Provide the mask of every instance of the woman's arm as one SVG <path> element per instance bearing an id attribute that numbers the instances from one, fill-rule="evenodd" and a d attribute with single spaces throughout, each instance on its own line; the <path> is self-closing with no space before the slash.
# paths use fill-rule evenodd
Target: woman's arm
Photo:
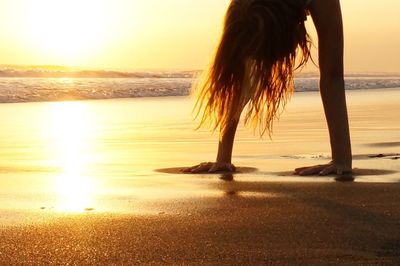
<path id="1" fill-rule="evenodd" d="M 235 137 L 237 129 L 241 114 L 250 99 L 247 96 L 244 101 L 239 106 L 234 106 L 234 115 L 229 120 L 229 124 L 225 130 L 220 131 L 219 142 L 218 148 L 217 157 L 215 162 L 205 162 L 195 166 L 185 169 L 184 172 L 196 173 L 207 172 L 212 172 L 225 171 L 236 172 L 236 167 L 232 163 L 232 154 Z M 248 92 L 251 86 L 251 80 L 249 71 L 250 69 L 248 65 L 246 65 L 246 70 L 245 79 L 242 86 L 244 92 Z"/>
<path id="2" fill-rule="evenodd" d="M 231 163 L 233 146 L 236 132 L 239 121 L 239 119 L 232 119 L 230 124 L 228 128 L 224 131 L 220 133 L 220 139 L 219 141 L 217 157 L 215 162 L 205 162 L 195 166 L 185 169 L 184 172 L 194 173 L 209 172 L 226 171 L 235 172 L 236 170 L 235 166 Z"/>
<path id="3" fill-rule="evenodd" d="M 233 119 L 229 126 L 226 130 L 225 132 L 221 133 L 218 147 L 218 150 L 216 162 L 219 163 L 224 163 L 231 164 L 232 153 L 235 136 L 237 128 L 239 121 L 239 119 Z"/>
<path id="4" fill-rule="evenodd" d="M 330 173 L 339 174 L 352 171 L 352 157 L 350 136 L 345 94 L 343 58 L 344 42 L 341 9 L 339 0 L 313 0 L 310 9 L 313 20 L 317 30 L 319 43 L 320 88 L 325 114 L 329 130 L 332 158 L 332 162 L 328 164 L 316 166 L 299 168 L 295 170 L 297 174 L 304 175 L 319 174 L 323 175 L 332 174 Z"/>

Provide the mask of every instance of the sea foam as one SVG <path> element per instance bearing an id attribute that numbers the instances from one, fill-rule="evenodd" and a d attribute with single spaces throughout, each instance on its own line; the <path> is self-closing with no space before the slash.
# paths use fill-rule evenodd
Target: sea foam
<path id="1" fill-rule="evenodd" d="M 26 70 L 22 71 L 18 70 L 0 70 L 0 103 L 20 102 L 53 101 L 83 99 L 101 99 L 124 98 L 151 97 L 180 96 L 190 95 L 192 85 L 195 80 L 196 72 L 180 71 L 182 72 L 133 72 L 91 71 L 58 71 Z M 366 89 L 389 88 L 400 88 L 400 76 L 354 74 L 346 76 L 346 89 Z M 295 79 L 296 92 L 317 91 L 319 80 L 317 74 L 303 74 Z"/>

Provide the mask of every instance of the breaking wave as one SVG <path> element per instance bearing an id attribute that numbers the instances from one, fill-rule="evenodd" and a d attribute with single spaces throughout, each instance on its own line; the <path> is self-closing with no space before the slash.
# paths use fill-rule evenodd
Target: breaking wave
<path id="1" fill-rule="evenodd" d="M 73 71 L 66 69 L 49 70 L 47 69 L 14 69 L 10 68 L 0 69 L 0 103 L 22 102 L 45 101 L 75 100 L 82 99 L 100 99 L 123 98 L 178 96 L 184 96 L 189 94 L 195 76 L 197 71 L 153 72 L 128 72 L 106 71 Z M 350 90 L 355 89 L 400 88 L 400 75 L 393 75 L 351 74 L 346 76 L 346 88 Z M 295 80 L 296 88 L 296 92 L 314 91 L 318 91 L 318 76 L 315 74 L 300 74 Z"/>

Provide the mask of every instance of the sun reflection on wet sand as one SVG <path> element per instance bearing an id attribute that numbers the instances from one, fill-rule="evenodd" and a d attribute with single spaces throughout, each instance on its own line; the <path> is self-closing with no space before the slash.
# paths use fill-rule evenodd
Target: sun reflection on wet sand
<path id="1" fill-rule="evenodd" d="M 54 163 L 61 169 L 61 173 L 54 178 L 54 190 L 58 199 L 55 209 L 59 211 L 70 212 L 78 212 L 88 210 L 92 210 L 95 202 L 96 184 L 95 180 L 88 175 L 88 168 L 94 157 L 92 152 L 93 146 L 92 136 L 93 130 L 93 121 L 90 117 L 90 113 L 87 108 L 84 102 L 60 102 L 50 104 L 50 120 L 47 127 L 50 135 L 48 145 L 54 157 Z"/>
<path id="2" fill-rule="evenodd" d="M 2 128 L 0 132 L 0 197 L 1 209 L 11 213 L 20 210 L 37 211 L 41 214 L 52 212 L 74 214 L 93 210 L 97 213 L 125 213 L 137 215 L 156 214 L 167 211 L 182 213 L 177 202 L 193 202 L 193 212 L 199 209 L 197 202 L 208 202 L 204 207 L 208 209 L 243 200 L 250 202 L 268 201 L 290 196 L 292 192 L 280 189 L 292 183 L 316 183 L 309 186 L 324 186 L 334 181 L 332 177 L 294 177 L 291 172 L 297 166 L 321 163 L 327 159 L 318 155 L 326 153 L 326 141 L 320 137 L 320 131 L 313 131 L 308 135 L 301 130 L 292 130 L 302 123 L 309 125 L 316 123 L 315 129 L 323 122 L 312 116 L 317 109 L 308 103 L 319 95 L 306 96 L 299 95 L 300 102 L 294 102 L 293 108 L 287 110 L 289 116 L 282 120 L 280 133 L 275 142 L 263 143 L 255 140 L 251 132 L 239 129 L 235 160 L 238 166 L 256 167 L 257 171 L 222 177 L 216 174 L 206 175 L 196 175 L 168 174 L 154 169 L 188 166 L 214 157 L 218 135 L 210 136 L 209 132 L 192 132 L 192 122 L 184 110 L 190 110 L 190 104 L 187 98 L 157 99 L 135 99 L 45 103 L 3 104 L 0 109 Z M 399 132 L 397 124 L 393 124 L 396 112 L 386 110 L 397 110 L 393 99 L 389 109 L 379 108 L 383 103 L 374 103 L 379 92 L 368 92 L 368 100 L 381 117 L 386 117 L 378 125 L 365 111 L 366 102 L 352 108 L 360 115 L 354 117 L 356 124 L 355 137 L 358 154 L 365 154 L 355 158 L 356 167 L 363 171 L 356 174 L 356 181 L 367 182 L 399 182 L 397 161 L 391 158 L 370 158 L 371 149 L 377 149 L 376 154 L 398 154 L 396 138 Z M 14 221 L 16 216 L 2 214 L 0 220 Z M 384 142 L 388 147 L 372 147 L 364 145 Z M 353 104 L 358 103 L 360 94 L 353 92 Z M 385 127 L 384 138 L 373 133 Z M 270 189 L 277 181 L 279 185 L 275 191 Z M 397 92 L 388 94 L 395 100 Z M 302 97 L 307 97 L 307 102 L 303 103 Z M 305 107 L 306 121 L 302 115 Z"/>

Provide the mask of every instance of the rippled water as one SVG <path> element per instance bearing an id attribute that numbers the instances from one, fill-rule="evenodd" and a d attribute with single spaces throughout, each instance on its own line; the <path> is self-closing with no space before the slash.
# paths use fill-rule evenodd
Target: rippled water
<path id="1" fill-rule="evenodd" d="M 101 99 L 124 98 L 151 97 L 176 96 L 181 96 L 188 95 L 194 79 L 192 77 L 176 75 L 174 76 L 163 76 L 127 78 L 40 78 L 6 77 L 0 78 L 0 103 L 21 102 L 50 101 L 85 99 Z M 395 88 L 400 87 L 400 77 L 352 77 L 346 79 L 346 85 L 347 89 L 364 89 L 387 88 Z M 309 78 L 298 78 L 295 80 L 296 84 L 296 91 L 314 91 L 318 90 L 318 78 L 313 77 Z"/>

